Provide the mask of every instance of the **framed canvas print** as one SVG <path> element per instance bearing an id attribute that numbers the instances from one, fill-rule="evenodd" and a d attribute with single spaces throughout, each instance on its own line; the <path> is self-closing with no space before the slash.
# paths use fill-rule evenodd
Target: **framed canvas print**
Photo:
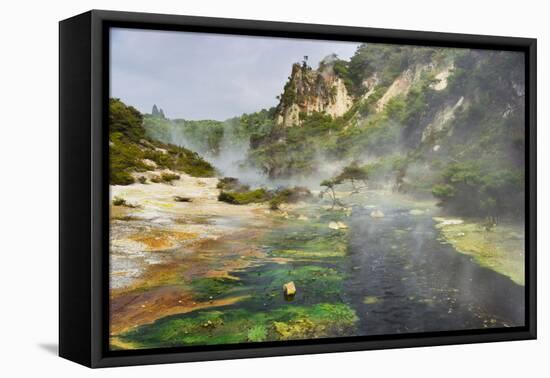
<path id="1" fill-rule="evenodd" d="M 60 356 L 91 367 L 144 364 L 527 339 L 536 338 L 536 118 L 536 40 L 530 39 L 102 11 L 92 11 L 60 22 Z"/>

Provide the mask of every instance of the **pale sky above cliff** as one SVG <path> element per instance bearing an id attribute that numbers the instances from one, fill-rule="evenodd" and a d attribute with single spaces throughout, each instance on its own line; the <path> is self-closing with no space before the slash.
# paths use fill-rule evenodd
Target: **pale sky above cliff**
<path id="1" fill-rule="evenodd" d="M 292 63 L 301 61 L 306 54 L 311 66 L 315 67 L 322 58 L 334 52 L 341 58 L 350 59 L 359 44 L 352 42 L 320 41 L 276 38 L 219 35 L 199 33 L 156 31 L 114 28 L 111 32 L 111 71 L 110 96 L 118 98 L 144 112 L 150 113 L 154 103 L 162 108 L 169 118 L 202 119 L 214 119 L 221 120 L 277 105 L 276 96 L 280 94 L 291 71 Z"/>

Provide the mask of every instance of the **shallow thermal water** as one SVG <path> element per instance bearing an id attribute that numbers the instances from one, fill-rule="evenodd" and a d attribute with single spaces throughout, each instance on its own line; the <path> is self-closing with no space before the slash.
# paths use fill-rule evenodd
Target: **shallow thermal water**
<path id="1" fill-rule="evenodd" d="M 232 243 L 211 246 L 207 260 L 210 269 L 222 267 L 229 260 L 237 258 L 247 262 L 229 270 L 232 278 L 213 279 L 197 276 L 193 282 L 182 276 L 181 283 L 196 291 L 193 300 L 201 303 L 231 297 L 243 297 L 235 303 L 171 316 L 165 319 L 193 318 L 200 315 L 202 311 L 213 311 L 222 314 L 241 309 L 244 317 L 260 313 L 269 317 L 269 312 L 292 307 L 309 309 L 318 304 L 344 304 L 354 312 L 358 320 L 352 328 L 327 333 L 327 337 L 340 336 L 387 335 L 407 333 L 524 326 L 525 289 L 506 276 L 478 265 L 471 256 L 459 253 L 452 246 L 443 241 L 433 219 L 438 210 L 431 204 L 396 198 L 389 193 L 369 193 L 364 197 L 353 198 L 360 204 L 353 205 L 348 217 L 340 213 L 339 218 L 348 228 L 334 229 L 328 226 L 336 214 L 325 208 L 300 208 L 297 213 L 308 213 L 305 219 L 278 220 L 259 240 L 247 240 L 244 245 Z M 239 219 L 229 216 L 208 218 L 207 227 L 215 226 L 230 229 L 236 225 Z M 296 283 L 297 294 L 289 300 L 282 293 L 282 285 L 290 280 Z M 166 340 L 147 340 L 145 346 L 163 346 L 165 342 L 180 343 L 178 338 Z M 299 251 L 297 255 L 291 255 L 281 260 L 276 258 L 281 250 Z M 265 254 L 242 255 L 248 245 Z M 209 333 L 200 328 L 197 332 L 204 337 L 199 343 L 210 343 Z M 227 331 L 220 325 L 220 332 L 235 332 L 228 320 Z M 243 322 L 244 331 L 235 327 L 236 332 L 248 332 L 249 323 Z M 120 264 L 133 262 L 120 255 Z M 177 264 L 190 264 L 182 260 L 173 260 Z M 164 335 L 160 318 L 159 329 L 160 335 Z M 206 263 L 200 259 L 192 263 Z M 114 265 L 118 265 L 115 253 Z M 301 320 L 289 318 L 283 321 Z M 128 270 L 133 266 L 120 267 Z M 135 258 L 144 258 L 139 253 Z M 178 251 L 187 249 L 183 245 Z"/>
<path id="2" fill-rule="evenodd" d="M 524 288 L 503 275 L 479 266 L 468 256 L 456 252 L 451 245 L 444 244 L 438 240 L 438 232 L 429 213 L 412 215 L 406 207 L 402 209 L 380 206 L 386 216 L 375 219 L 370 216 L 371 209 L 355 207 L 350 222 L 349 262 L 352 276 L 346 282 L 344 291 L 360 320 L 358 334 L 365 335 L 472 329 L 495 327 L 522 326 L 524 322 Z"/>

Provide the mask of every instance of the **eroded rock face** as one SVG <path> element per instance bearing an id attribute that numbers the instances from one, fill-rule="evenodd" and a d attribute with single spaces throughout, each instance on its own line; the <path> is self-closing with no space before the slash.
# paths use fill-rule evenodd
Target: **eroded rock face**
<path id="1" fill-rule="evenodd" d="M 367 100 L 375 91 L 378 84 L 379 84 L 380 80 L 378 73 L 374 73 L 374 74 L 365 80 L 364 80 L 362 84 L 366 89 L 366 91 L 362 98 L 363 100 Z"/>
<path id="2" fill-rule="evenodd" d="M 448 81 L 449 76 L 450 76 L 454 69 L 454 64 L 451 63 L 451 64 L 443 68 L 435 77 L 436 78 L 437 82 L 431 85 L 431 88 L 437 91 L 441 91 L 445 89 L 447 87 Z"/>
<path id="3" fill-rule="evenodd" d="M 447 80 L 454 68 L 454 64 L 442 65 L 438 66 L 431 63 L 429 64 L 418 64 L 403 71 L 393 82 L 381 98 L 376 102 L 376 111 L 381 112 L 388 102 L 396 96 L 407 95 L 412 86 L 419 81 L 425 73 L 433 73 L 435 76 L 436 82 L 430 86 L 431 88 L 437 91 L 441 91 L 447 87 Z M 375 86 L 377 83 L 377 78 L 374 74 L 373 77 L 366 80 L 363 84 L 369 89 L 363 98 L 368 98 L 374 91 Z"/>
<path id="4" fill-rule="evenodd" d="M 277 112 L 276 123 L 285 127 L 299 126 L 301 122 L 300 117 L 300 112 L 309 115 L 315 112 L 325 113 L 334 117 L 340 117 L 349 110 L 353 103 L 353 99 L 349 94 L 343 80 L 339 76 L 335 74 L 330 64 L 323 65 L 320 69 L 314 70 L 305 65 L 294 64 L 292 68 L 292 72 L 281 97 Z"/>
<path id="5" fill-rule="evenodd" d="M 436 136 L 447 130 L 449 132 L 452 130 L 449 130 L 451 122 L 455 117 L 455 113 L 461 106 L 465 105 L 465 101 L 464 97 L 460 97 L 456 103 L 448 105 L 444 107 L 436 113 L 431 123 L 428 124 L 423 131 L 421 140 L 423 143 L 429 140 L 437 140 Z M 436 151 L 439 150 L 439 146 L 436 150 L 434 147 L 434 152 L 438 152 Z"/>
<path id="6" fill-rule="evenodd" d="M 388 102 L 395 97 L 401 95 L 406 95 L 409 91 L 411 87 L 416 76 L 415 71 L 411 69 L 407 69 L 400 75 L 394 81 L 388 89 L 381 98 L 377 101 L 376 106 L 376 111 L 378 112 L 382 111 Z"/>

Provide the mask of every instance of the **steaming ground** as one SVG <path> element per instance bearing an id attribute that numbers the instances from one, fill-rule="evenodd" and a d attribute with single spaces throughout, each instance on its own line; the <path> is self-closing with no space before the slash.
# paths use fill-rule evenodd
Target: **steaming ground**
<path id="1" fill-rule="evenodd" d="M 468 249 L 472 239 L 484 235 L 476 224 L 460 218 L 441 218 L 433 200 L 420 200 L 386 190 L 370 190 L 359 193 L 341 191 L 336 194 L 345 207 L 335 213 L 328 202 L 290 206 L 280 211 L 269 211 L 265 205 L 232 205 L 218 201 L 217 178 L 196 178 L 183 174 L 172 184 L 137 184 L 111 187 L 111 196 L 124 198 L 130 206 L 111 206 L 111 331 L 113 348 L 138 348 L 122 336 L 170 316 L 192 317 L 203 311 L 222 312 L 243 309 L 255 314 L 285 306 L 313 304 L 322 298 L 352 308 L 358 319 L 352 335 L 367 335 L 516 326 L 523 325 L 524 290 L 507 268 L 522 265 L 517 253 L 524 239 L 519 225 L 509 225 L 492 238 L 489 246 L 473 243 L 484 252 Z M 280 270 L 284 272 L 300 271 L 306 268 L 342 274 L 343 289 L 324 289 L 327 294 L 309 292 L 310 281 L 292 275 L 299 293 L 295 302 L 262 300 L 267 282 L 255 278 Z M 327 233 L 348 238 L 347 251 L 335 260 L 320 258 L 346 249 L 346 244 L 334 244 L 328 239 L 320 243 L 319 260 L 307 260 L 299 254 L 299 245 L 281 255 L 271 253 L 273 243 L 286 243 L 297 235 L 322 235 Z M 198 296 L 195 282 L 219 282 L 228 287 L 245 287 L 222 296 L 214 289 Z M 190 198 L 191 202 L 174 202 L 175 195 Z M 332 214 L 339 214 L 338 228 L 332 226 Z M 496 264 L 507 259 L 513 259 L 512 264 Z M 277 285 L 273 290 L 276 295 L 281 290 Z M 146 177 L 159 172 L 145 172 Z"/>
<path id="2" fill-rule="evenodd" d="M 124 198 L 126 206 L 111 206 L 110 286 L 111 290 L 111 344 L 113 348 L 129 349 L 172 345 L 177 339 L 164 340 L 162 335 L 174 335 L 171 321 L 196 324 L 194 344 L 218 343 L 212 333 L 221 333 L 221 340 L 270 340 L 491 328 L 522 326 L 524 322 L 524 234 L 522 224 L 505 224 L 488 233 L 479 220 L 458 218 L 440 212 L 433 198 L 422 199 L 394 192 L 394 183 L 382 180 L 356 191 L 348 184 L 339 186 L 336 195 L 339 203 L 335 208 L 329 199 L 319 199 L 320 182 L 341 172 L 351 161 L 333 162 L 320 153 L 316 159 L 317 173 L 307 176 L 273 180 L 246 163 L 249 152 L 248 145 L 227 132 L 217 153 L 202 149 L 174 131 L 170 142 L 196 151 L 218 169 L 219 177 L 235 177 L 252 188 L 307 187 L 315 194 L 313 202 L 288 205 L 277 211 L 269 210 L 267 204 L 233 205 L 218 201 L 218 178 L 195 178 L 177 171 L 180 178 L 170 185 L 153 183 L 111 187 L 111 198 Z M 296 315 L 285 323 L 276 318 L 260 330 L 247 328 L 246 319 L 261 315 L 263 320 L 294 307 L 314 315 Z M 404 180 L 421 181 L 429 172 L 428 165 L 412 164 Z M 281 299 L 281 284 L 294 281 L 298 293 L 292 303 Z M 307 316 L 316 316 L 320 304 L 328 312 L 318 325 Z M 146 327 L 160 327 L 159 338 L 144 339 L 139 335 L 158 334 Z M 235 326 L 230 319 L 234 311 L 244 311 Z M 161 172 L 157 170 L 138 174 L 149 180 Z M 362 156 L 361 163 L 375 161 L 374 157 Z M 220 317 L 220 324 L 203 318 Z M 175 196 L 188 199 L 183 202 L 175 201 Z"/>

